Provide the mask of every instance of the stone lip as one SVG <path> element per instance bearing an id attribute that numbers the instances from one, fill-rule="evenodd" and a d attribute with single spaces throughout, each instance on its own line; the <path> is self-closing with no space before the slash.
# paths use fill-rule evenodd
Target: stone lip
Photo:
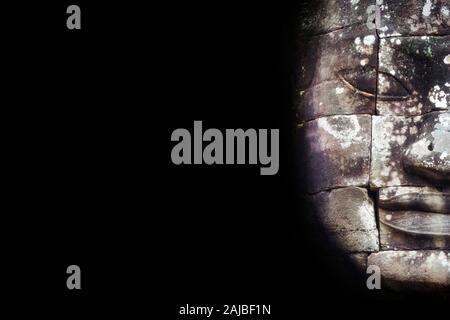
<path id="1" fill-rule="evenodd" d="M 445 236 L 450 236 L 450 216 L 442 214 L 426 212 L 408 211 L 397 211 L 381 216 L 380 214 L 380 222 L 390 227 L 400 231 L 416 235 Z"/>
<path id="2" fill-rule="evenodd" d="M 378 214 L 380 234 L 380 242 L 382 250 L 416 250 L 439 249 L 447 250 L 450 249 L 450 215 L 447 214 L 449 207 L 446 196 L 449 193 L 435 187 L 422 187 L 404 186 L 402 187 L 392 187 L 380 188 L 378 192 Z"/>
<path id="3" fill-rule="evenodd" d="M 380 242 L 381 250 L 450 250 L 450 237 L 443 235 L 444 230 L 449 228 L 449 215 L 422 212 L 400 211 L 388 211 L 380 207 L 378 211 Z"/>
<path id="4" fill-rule="evenodd" d="M 405 288 L 413 290 L 440 289 L 446 289 L 450 288 L 450 251 L 431 250 L 429 251 L 382 251 L 369 255 L 368 260 L 368 266 L 375 265 L 379 267 L 381 272 L 382 283 L 387 286 L 396 289 L 404 290 Z"/>
<path id="5" fill-rule="evenodd" d="M 390 210 L 400 210 L 421 211 L 450 214 L 450 193 L 444 193 L 419 190 L 416 192 L 411 191 L 388 196 L 379 196 L 379 202 L 380 207 Z"/>

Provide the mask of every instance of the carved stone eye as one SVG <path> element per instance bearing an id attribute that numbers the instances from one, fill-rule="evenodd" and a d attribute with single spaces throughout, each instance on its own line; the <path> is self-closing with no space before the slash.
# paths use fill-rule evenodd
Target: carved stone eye
<path id="1" fill-rule="evenodd" d="M 408 98 L 409 94 L 408 90 L 405 87 L 397 78 L 392 75 L 388 73 L 383 72 L 379 72 L 378 77 L 378 99 L 383 100 L 404 100 Z"/>
<path id="2" fill-rule="evenodd" d="M 352 90 L 359 94 L 369 97 L 374 98 L 376 93 L 376 68 L 369 66 L 352 69 L 342 70 L 336 73 L 337 75 L 344 84 Z"/>
<path id="3" fill-rule="evenodd" d="M 377 89 L 377 73 L 375 68 L 370 66 L 345 70 L 337 72 L 337 76 L 343 81 L 345 85 L 357 93 L 371 98 L 375 97 Z M 383 72 L 378 72 L 378 99 L 383 100 L 403 100 L 408 98 L 409 94 L 408 90 L 405 87 L 397 78 L 390 74 Z"/>

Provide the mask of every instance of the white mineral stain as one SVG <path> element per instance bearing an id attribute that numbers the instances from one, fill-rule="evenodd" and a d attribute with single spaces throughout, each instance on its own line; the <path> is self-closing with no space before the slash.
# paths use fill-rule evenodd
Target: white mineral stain
<path id="1" fill-rule="evenodd" d="M 410 135 L 411 134 L 417 134 L 418 132 L 418 130 L 416 126 L 413 126 L 409 128 Z"/>
<path id="2" fill-rule="evenodd" d="M 449 54 L 443 59 L 445 60 L 443 60 L 445 64 L 450 64 L 450 54 Z"/>
<path id="3" fill-rule="evenodd" d="M 365 45 L 373 45 L 375 42 L 375 36 L 373 35 L 369 35 L 364 37 L 363 41 Z"/>
<path id="4" fill-rule="evenodd" d="M 367 58 L 363 59 L 360 61 L 361 66 L 365 66 L 369 61 L 369 59 Z"/>
<path id="5" fill-rule="evenodd" d="M 442 90 L 441 89 L 439 85 L 435 85 L 430 91 L 428 97 L 429 101 L 434 104 L 435 108 L 438 109 L 444 110 L 449 108 L 450 94 Z"/>
<path id="6" fill-rule="evenodd" d="M 357 142 L 361 142 L 363 137 L 359 134 L 361 129 L 360 125 L 356 116 L 348 116 L 350 123 L 346 128 L 338 128 L 329 122 L 329 118 L 319 118 L 317 122 L 319 127 L 335 138 L 340 144 L 343 149 L 349 148 L 352 145 Z"/>
<path id="7" fill-rule="evenodd" d="M 407 138 L 405 135 L 401 135 L 397 136 L 396 140 L 398 144 L 403 145 L 405 142 Z"/>
<path id="8" fill-rule="evenodd" d="M 400 185 L 401 183 L 401 182 L 398 176 L 398 172 L 396 171 L 391 171 L 390 178 L 389 176 L 390 180 L 390 183 L 393 185 Z"/>
<path id="9" fill-rule="evenodd" d="M 392 215 L 389 214 L 385 216 L 385 218 L 388 222 L 389 221 L 392 219 Z"/>
<path id="10" fill-rule="evenodd" d="M 411 145 L 410 153 L 416 157 L 425 157 L 429 154 L 428 147 L 432 141 L 426 139 L 422 139 L 418 141 Z M 422 161 L 422 164 L 425 164 L 425 161 Z"/>
<path id="11" fill-rule="evenodd" d="M 400 39 L 396 39 L 396 44 L 399 45 L 401 44 L 401 40 Z"/>
<path id="12" fill-rule="evenodd" d="M 380 92 L 386 92 L 390 87 L 390 83 L 383 74 L 379 74 L 378 81 L 379 79 L 379 84 Z M 381 63 L 380 64 L 381 66 Z"/>
<path id="13" fill-rule="evenodd" d="M 427 17 L 431 14 L 431 10 L 433 5 L 431 1 L 432 0 L 427 0 L 423 8 L 422 13 L 423 15 Z"/>
<path id="14" fill-rule="evenodd" d="M 439 262 L 440 262 L 442 267 L 447 267 L 449 272 L 450 272 L 450 264 L 444 252 L 442 251 L 441 251 L 438 256 L 437 258 Z"/>
<path id="15" fill-rule="evenodd" d="M 336 90 L 336 94 L 338 94 L 338 95 L 343 93 L 344 92 L 344 88 L 340 87 L 337 87 Z"/>
<path id="16" fill-rule="evenodd" d="M 373 44 L 375 43 L 376 39 L 374 35 L 367 35 L 369 36 L 355 38 L 354 42 L 356 46 L 355 47 L 356 51 L 364 55 L 372 55 L 373 53 L 374 48 Z"/>
<path id="17" fill-rule="evenodd" d="M 389 177 L 390 175 L 390 171 L 391 173 L 392 167 L 390 166 L 385 166 L 381 169 L 380 174 L 380 175 L 384 177 Z"/>

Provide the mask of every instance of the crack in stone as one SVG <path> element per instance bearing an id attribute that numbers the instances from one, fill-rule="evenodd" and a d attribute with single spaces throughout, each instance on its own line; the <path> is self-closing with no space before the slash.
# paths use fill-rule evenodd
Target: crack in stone
<path id="1" fill-rule="evenodd" d="M 450 36 L 450 32 L 449 34 L 434 34 L 408 35 L 399 35 L 385 36 L 379 38 L 381 39 L 398 38 L 405 38 L 422 37 L 445 37 Z M 377 29 L 377 33 L 378 35 L 378 31 Z"/>
<path id="2" fill-rule="evenodd" d="M 336 114 L 330 114 L 322 116 L 317 117 L 313 119 L 307 120 L 302 121 L 297 123 L 297 128 L 301 128 L 307 123 L 321 119 L 336 116 L 351 116 L 355 115 L 357 116 L 364 115 L 372 116 L 375 114 L 369 113 L 356 113 L 358 114 L 353 113 L 345 114 L 340 113 Z"/>
<path id="3" fill-rule="evenodd" d="M 316 192 L 306 192 L 306 195 L 311 196 L 316 195 L 323 192 L 331 192 L 334 190 L 349 188 L 356 188 L 367 189 L 369 192 L 370 188 L 366 185 L 353 185 L 349 186 L 337 186 L 330 188 L 322 189 Z"/>
<path id="4" fill-rule="evenodd" d="M 308 34 L 308 38 L 317 37 L 319 37 L 325 35 L 341 30 L 359 25 L 363 25 L 366 23 L 360 22 L 356 22 L 348 25 L 335 28 L 325 31 L 317 33 L 312 34 Z"/>
<path id="5" fill-rule="evenodd" d="M 317 195 L 318 194 L 322 192 L 330 192 L 334 190 L 340 189 L 351 188 L 358 188 L 367 189 L 369 193 L 376 192 L 380 189 L 385 188 L 400 188 L 415 187 L 419 188 L 430 187 L 429 185 L 416 185 L 407 184 L 403 185 L 391 185 L 387 187 L 374 187 L 372 188 L 368 186 L 362 185 L 364 186 L 351 185 L 353 186 L 337 186 L 335 187 L 322 189 L 318 191 L 310 193 L 311 192 L 308 192 L 304 193 L 309 196 Z M 448 189 L 444 187 L 434 187 L 441 192 L 443 192 Z"/>

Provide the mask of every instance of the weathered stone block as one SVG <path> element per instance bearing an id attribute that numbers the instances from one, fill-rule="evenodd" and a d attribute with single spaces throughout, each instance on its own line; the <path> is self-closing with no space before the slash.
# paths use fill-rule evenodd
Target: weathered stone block
<path id="1" fill-rule="evenodd" d="M 378 232 L 376 227 L 374 207 L 373 203 L 368 194 L 366 189 L 349 187 L 337 189 L 316 194 L 309 197 L 316 219 L 338 247 L 347 252 L 372 252 L 378 250 Z"/>
<path id="2" fill-rule="evenodd" d="M 372 230 L 376 229 L 374 206 L 373 202 L 370 198 L 366 189 L 354 187 L 342 188 L 321 192 L 310 197 L 314 203 L 314 207 L 317 211 L 316 213 L 320 216 L 320 220 L 324 228 L 331 231 L 341 231 Z"/>
<path id="3" fill-rule="evenodd" d="M 328 235 L 330 239 L 333 243 L 337 244 L 340 249 L 346 252 L 373 252 L 379 250 L 378 232 L 377 230 L 367 231 L 363 231 L 357 230 L 355 231 L 350 231 L 330 232 Z"/>
<path id="4" fill-rule="evenodd" d="M 415 117 L 411 118 L 396 116 L 372 116 L 372 152 L 370 174 L 370 183 L 372 187 L 398 186 L 405 185 L 426 185 L 426 182 L 415 176 L 410 176 L 405 170 L 403 163 L 403 156 L 409 142 L 411 136 L 415 137 L 418 133 L 418 125 L 421 119 L 420 117 Z"/>
<path id="5" fill-rule="evenodd" d="M 353 264 L 356 269 L 362 274 L 366 274 L 367 267 L 367 263 L 368 253 L 352 253 L 354 254 L 349 254 L 349 258 L 350 260 Z"/>
<path id="6" fill-rule="evenodd" d="M 324 116 L 343 114 L 373 114 L 375 110 L 377 51 L 378 42 L 375 30 L 370 30 L 364 25 L 355 25 L 349 27 L 305 40 L 305 47 L 309 50 L 301 50 L 298 58 L 301 63 L 297 71 L 298 78 L 297 85 L 297 91 L 298 95 L 296 101 L 299 123 Z"/>
<path id="7" fill-rule="evenodd" d="M 367 19 L 366 11 L 369 6 L 374 4 L 374 0 L 328 0 L 326 1 L 310 1 L 302 3 L 300 15 L 302 19 L 300 26 L 301 32 L 308 34 L 313 34 L 322 33 L 359 23 L 364 24 Z"/>
<path id="8" fill-rule="evenodd" d="M 372 150 L 370 183 L 372 187 L 399 186 L 433 186 L 447 183 L 450 177 L 450 156 L 448 151 L 450 147 L 450 114 L 446 112 L 432 112 L 421 116 L 411 117 L 389 116 L 372 116 Z"/>
<path id="9" fill-rule="evenodd" d="M 340 80 L 339 74 L 352 72 L 352 77 L 359 77 L 356 79 L 349 77 L 348 82 L 355 86 L 362 82 L 362 86 L 372 94 L 375 94 L 376 80 L 374 71 L 377 65 L 377 50 L 378 42 L 375 30 L 370 30 L 364 25 L 356 25 L 322 35 L 304 39 L 304 46 L 308 50 L 301 50 L 298 57 L 301 62 L 298 72 L 299 78 L 297 89 L 301 91 L 312 85 L 315 85 L 328 80 Z M 362 72 L 368 75 L 364 78 L 360 76 Z"/>
<path id="10" fill-rule="evenodd" d="M 404 167 L 413 174 L 427 179 L 433 182 L 436 186 L 440 185 L 442 186 L 449 185 L 450 181 L 450 112 L 432 112 L 421 117 L 421 121 L 418 127 L 420 133 L 416 137 L 412 137 L 410 144 L 404 154 Z"/>
<path id="11" fill-rule="evenodd" d="M 382 251 L 370 254 L 368 258 L 368 265 L 377 265 L 380 269 L 383 283 L 395 288 L 403 288 L 408 287 L 412 289 L 441 288 L 446 288 L 450 287 L 450 252 L 446 251 L 434 250 L 436 251 Z"/>
<path id="12" fill-rule="evenodd" d="M 395 37 L 387 39 L 381 39 L 380 44 L 379 61 L 377 110 L 378 114 L 383 115 L 389 114 L 406 116 L 423 114 L 432 111 L 450 110 L 450 36 L 432 37 L 423 37 Z"/>
<path id="13" fill-rule="evenodd" d="M 306 177 L 305 185 L 308 193 L 314 193 L 319 191 L 338 187 L 357 186 L 368 186 L 369 176 L 371 132 L 371 117 L 367 115 L 351 115 L 347 116 L 341 115 L 321 118 L 305 123 L 300 129 L 300 143 L 303 150 L 301 157 L 302 163 Z"/>
<path id="14" fill-rule="evenodd" d="M 450 6 L 448 0 L 383 0 L 383 4 L 380 6 L 381 16 L 381 24 L 380 37 L 384 37 L 396 35 L 415 35 L 448 34 L 450 31 Z"/>
<path id="15" fill-rule="evenodd" d="M 375 109 L 375 101 L 373 98 L 358 94 L 347 86 L 343 84 L 341 80 L 330 80 L 313 86 L 303 92 L 298 107 L 298 118 L 300 122 L 306 121 L 325 116 L 336 115 L 363 114 L 373 114 Z"/>

